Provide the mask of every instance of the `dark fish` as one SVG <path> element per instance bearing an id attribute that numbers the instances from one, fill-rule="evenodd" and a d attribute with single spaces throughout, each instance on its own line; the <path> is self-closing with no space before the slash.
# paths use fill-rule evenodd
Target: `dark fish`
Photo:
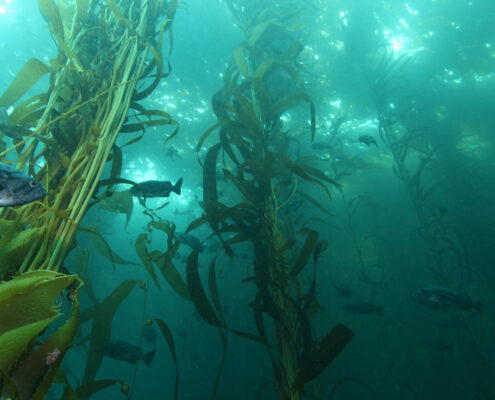
<path id="1" fill-rule="evenodd" d="M 184 325 L 182 324 L 178 325 L 175 328 L 177 335 L 180 339 L 186 339 L 187 337 L 187 331 Z"/>
<path id="2" fill-rule="evenodd" d="M 118 340 L 112 340 L 108 342 L 105 351 L 105 355 L 111 358 L 118 360 L 124 361 L 131 364 L 136 364 L 140 360 L 142 361 L 149 367 L 153 359 L 155 353 L 155 349 L 145 354 L 143 354 L 141 349 L 124 341 Z"/>
<path id="3" fill-rule="evenodd" d="M 372 143 L 373 144 L 377 147 L 377 143 L 374 137 L 367 135 L 363 135 L 358 138 L 358 141 L 365 144 L 369 147 Z"/>
<path id="4" fill-rule="evenodd" d="M 148 341 L 150 343 L 155 343 L 155 342 L 157 338 L 157 333 L 156 329 L 152 326 L 150 325 L 146 325 L 143 330 L 143 335 L 144 339 Z"/>
<path id="5" fill-rule="evenodd" d="M 473 308 L 477 310 L 481 315 L 482 309 L 482 303 L 479 301 L 475 301 L 466 293 L 435 285 L 426 286 L 418 290 L 413 296 L 414 299 L 424 305 L 433 309 L 445 309 L 452 307 L 464 310 L 469 312 Z"/>
<path id="6" fill-rule="evenodd" d="M 175 159 L 176 158 L 181 159 L 181 157 L 179 151 L 176 147 L 172 146 L 169 146 L 165 154 L 166 156 L 170 157 L 173 162 Z"/>
<path id="7" fill-rule="evenodd" d="M 197 250 L 201 253 L 205 248 L 205 246 L 201 244 L 200 240 L 191 234 L 187 233 L 179 233 L 179 232 L 175 234 L 177 239 L 183 244 L 188 246 L 192 248 L 193 250 Z"/>
<path id="8" fill-rule="evenodd" d="M 140 197 L 150 198 L 157 197 L 169 197 L 170 193 L 174 192 L 180 195 L 181 193 L 182 178 L 180 178 L 175 185 L 168 181 L 154 181 L 156 180 L 145 181 L 138 184 L 139 186 L 134 186 L 129 190 L 133 196 Z"/>
<path id="9" fill-rule="evenodd" d="M 355 302 L 347 304 L 343 306 L 344 311 L 354 314 L 370 314 L 375 312 L 379 315 L 383 315 L 383 305 L 377 306 L 370 302 L 360 301 Z"/>
<path id="10" fill-rule="evenodd" d="M 312 148 L 318 150 L 322 150 L 329 149 L 333 146 L 330 145 L 330 143 L 324 142 L 315 142 L 312 144 Z"/>
<path id="11" fill-rule="evenodd" d="M 0 207 L 1 207 L 25 204 L 39 199 L 45 196 L 47 193 L 45 189 L 41 183 L 20 171 L 3 163 L 0 162 Z"/>
<path id="12" fill-rule="evenodd" d="M 336 289 L 339 296 L 343 298 L 349 298 L 353 297 L 353 292 L 351 288 L 347 285 L 343 284 L 338 284 L 340 285 L 334 285 Z"/>

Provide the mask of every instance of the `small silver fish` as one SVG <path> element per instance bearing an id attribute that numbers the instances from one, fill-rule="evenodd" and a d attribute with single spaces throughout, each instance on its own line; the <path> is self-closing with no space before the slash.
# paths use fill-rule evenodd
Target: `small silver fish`
<path id="1" fill-rule="evenodd" d="M 47 194 L 46 190 L 41 183 L 21 171 L 0 162 L 0 207 L 4 207 L 9 206 L 25 204 L 39 199 L 43 197 Z"/>

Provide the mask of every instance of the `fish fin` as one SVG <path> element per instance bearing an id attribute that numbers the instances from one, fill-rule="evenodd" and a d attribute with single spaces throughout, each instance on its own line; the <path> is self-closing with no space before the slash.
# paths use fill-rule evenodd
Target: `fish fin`
<path id="1" fill-rule="evenodd" d="M 153 350 L 145 354 L 141 357 L 141 360 L 145 363 L 147 367 L 149 367 L 153 359 L 155 354 L 155 350 Z"/>
<path id="2" fill-rule="evenodd" d="M 381 306 L 377 306 L 375 310 L 378 315 L 382 316 L 383 314 L 383 305 L 379 305 Z"/>
<path id="3" fill-rule="evenodd" d="M 180 178 L 174 186 L 173 186 L 172 190 L 179 195 L 181 195 L 181 187 L 183 178 Z"/>

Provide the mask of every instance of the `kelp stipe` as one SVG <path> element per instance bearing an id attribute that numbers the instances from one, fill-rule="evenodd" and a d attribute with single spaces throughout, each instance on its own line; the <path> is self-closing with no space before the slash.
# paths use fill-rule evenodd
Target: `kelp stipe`
<path id="1" fill-rule="evenodd" d="M 178 124 L 168 113 L 161 110 L 148 110 L 138 103 L 150 94 L 170 71 L 170 65 L 163 61 L 162 47 L 167 34 L 172 48 L 171 27 L 178 4 L 177 0 L 135 1 L 112 0 L 101 2 L 87 0 L 73 1 L 38 0 L 40 11 L 58 48 L 58 56 L 48 64 L 36 59 L 29 60 L 0 98 L 0 106 L 14 109 L 8 117 L 8 133 L 13 143 L 12 147 L 2 146 L 1 159 L 8 153 L 18 169 L 25 169 L 48 189 L 48 195 L 40 202 L 2 209 L 0 213 L 0 253 L 2 257 L 0 279 L 6 280 L 16 273 L 20 276 L 0 285 L 1 289 L 16 287 L 36 275 L 37 279 L 44 274 L 39 287 L 76 278 L 59 272 L 68 253 L 77 245 L 74 236 L 97 188 L 106 163 L 112 158 L 110 185 L 119 178 L 122 165 L 121 151 L 114 143 L 120 132 L 142 132 L 124 145 L 129 145 L 139 140 L 148 126 L 171 125 L 175 127 L 169 138 L 177 134 Z M 21 361 L 36 361 L 38 366 L 45 366 L 43 358 L 27 341 L 17 353 L 28 359 L 6 358 L 1 368 L 2 391 L 29 393 L 30 398 L 43 398 L 71 341 L 70 335 L 63 335 L 64 343 L 59 342 L 58 333 L 52 347 L 46 349 L 44 356 L 49 356 L 50 367 L 33 379 L 40 386 L 25 391 L 17 382 L 22 370 Z M 86 368 L 83 388 L 71 389 L 62 373 L 56 380 L 65 385 L 69 396 L 76 392 L 80 400 L 117 381 L 93 381 L 102 356 L 95 353 L 101 350 L 103 344 L 95 339 Z M 48 91 L 16 104 L 21 97 L 46 73 L 51 78 Z M 95 306 L 85 313 L 94 312 L 93 323 L 108 315 L 106 308 Z M 78 310 L 73 312 L 70 327 L 75 330 L 79 319 Z M 21 329 L 24 323 L 21 315 L 10 318 Z M 134 284 L 128 280 L 116 289 L 120 293 Z M 74 309 L 77 304 L 78 289 L 70 292 Z M 13 331 L 9 330 L 0 334 L 0 340 L 6 340 Z M 9 345 L 4 345 L 0 354 L 10 354 Z M 19 299 L 27 304 L 30 300 L 25 293 Z M 114 304 L 111 297 L 98 305 Z M 44 304 L 48 313 L 54 304 Z M 117 258 L 106 246 L 111 259 Z M 30 331 L 31 341 L 38 333 Z M 139 82 L 150 83 L 139 89 Z M 128 207 L 123 207 L 129 217 Z"/>
<path id="2" fill-rule="evenodd" d="M 250 243 L 253 250 L 253 275 L 248 275 L 243 281 L 255 283 L 257 293 L 250 305 L 257 330 L 256 334 L 232 330 L 226 324 L 217 292 L 217 278 L 215 272 L 216 257 L 211 261 L 208 282 L 212 301 L 208 300 L 198 274 L 198 251 L 191 253 L 187 263 L 187 283 L 192 300 L 202 319 L 219 328 L 225 352 L 225 331 L 265 344 L 270 358 L 276 382 L 275 386 L 280 399 L 299 399 L 305 385 L 317 377 L 344 348 L 355 334 L 339 323 L 319 341 L 314 340 L 311 329 L 311 322 L 317 311 L 315 295 L 317 260 L 328 244 L 320 240 L 317 232 L 306 227 L 301 231 L 306 238 L 300 249 L 295 249 L 295 238 L 285 236 L 280 209 L 292 199 L 299 180 L 319 185 L 330 199 L 329 185 L 338 185 L 335 181 L 316 169 L 295 158 L 290 149 L 291 138 L 288 131 L 284 131 L 283 114 L 290 108 L 301 103 L 308 104 L 310 124 L 310 141 L 314 138 L 316 130 L 315 106 L 305 91 L 298 76 L 295 60 L 304 46 L 294 35 L 294 30 L 305 23 L 299 17 L 304 14 L 300 3 L 292 3 L 286 7 L 261 1 L 227 1 L 234 18 L 242 30 L 246 40 L 234 49 L 234 57 L 224 73 L 224 87 L 213 95 L 212 104 L 218 123 L 204 133 L 197 146 L 198 152 L 218 128 L 218 141 L 209 147 L 203 162 L 203 189 L 204 215 L 191 223 L 187 232 L 207 223 L 215 236 L 221 241 L 223 249 L 228 256 L 235 257 L 235 246 L 239 243 Z M 222 202 L 217 183 L 218 162 L 222 164 L 220 171 L 241 200 L 238 204 L 228 205 Z M 313 278 L 309 288 L 304 289 L 299 276 L 311 258 L 314 264 Z M 273 344 L 268 334 L 271 325 L 266 324 L 265 318 L 272 322 L 276 340 Z M 290 190 L 286 190 L 287 182 L 291 182 Z M 217 376 L 214 393 L 218 384 Z"/>

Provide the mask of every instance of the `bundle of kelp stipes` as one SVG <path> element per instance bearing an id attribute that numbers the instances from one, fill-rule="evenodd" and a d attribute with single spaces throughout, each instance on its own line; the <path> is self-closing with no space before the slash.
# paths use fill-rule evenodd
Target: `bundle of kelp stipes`
<path id="1" fill-rule="evenodd" d="M 20 170 L 27 168 L 29 174 L 44 185 L 48 193 L 43 199 L 18 207 L 3 208 L 0 212 L 0 279 L 6 279 L 16 274 L 21 276 L 0 286 L 0 393 L 15 398 L 43 398 L 75 333 L 78 318 L 77 287 L 69 288 L 78 279 L 57 272 L 71 248 L 76 245 L 74 235 L 91 199 L 107 161 L 112 158 L 111 178 L 119 179 L 122 159 L 115 141 L 120 132 L 144 131 L 149 125 L 176 124 L 167 113 L 157 110 L 147 110 L 138 103 L 152 92 L 169 72 L 162 59 L 163 39 L 169 34 L 177 6 L 177 0 L 58 0 L 38 0 L 40 11 L 58 48 L 58 56 L 48 65 L 37 59 L 30 59 L 0 98 L 0 106 L 3 110 L 13 107 L 6 121 L 2 120 L 0 160 L 11 162 Z M 69 328 L 35 347 L 37 337 L 58 314 L 54 301 L 67 285 L 74 316 L 67 323 Z M 46 74 L 50 77 L 48 91 L 18 102 L 38 80 Z M 79 398 L 90 397 L 88 392 Z M 141 134 L 129 142 L 139 140 Z"/>

